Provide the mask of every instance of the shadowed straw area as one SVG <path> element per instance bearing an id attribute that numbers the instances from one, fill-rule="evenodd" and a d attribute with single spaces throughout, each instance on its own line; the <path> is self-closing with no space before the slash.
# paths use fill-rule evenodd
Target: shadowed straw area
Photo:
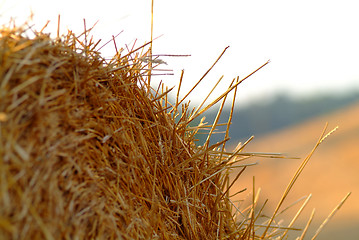
<path id="1" fill-rule="evenodd" d="M 121 51 L 110 61 L 105 61 L 95 49 L 97 44 L 87 39 L 80 41 L 88 32 L 76 37 L 72 32 L 62 38 L 52 39 L 45 33 L 26 30 L 22 27 L 2 27 L 0 35 L 0 159 L 0 239 L 186 239 L 213 239 L 236 231 L 228 201 L 225 197 L 218 199 L 219 189 L 223 188 L 224 178 L 215 173 L 224 167 L 207 153 L 198 154 L 191 131 L 176 124 L 174 114 L 164 110 L 163 97 L 158 98 L 159 93 L 149 89 L 144 78 L 145 68 L 137 50 L 121 56 Z M 187 121 L 182 116 L 182 124 Z"/>

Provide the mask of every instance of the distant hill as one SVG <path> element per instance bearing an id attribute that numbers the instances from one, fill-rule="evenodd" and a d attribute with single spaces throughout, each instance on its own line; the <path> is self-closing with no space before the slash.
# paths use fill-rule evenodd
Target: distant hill
<path id="1" fill-rule="evenodd" d="M 312 233 L 348 192 L 353 192 L 348 200 L 329 223 L 320 236 L 318 240 L 341 239 L 359 239 L 359 179 L 358 175 L 359 167 L 359 102 L 319 116 L 310 118 L 303 122 L 273 133 L 254 138 L 243 151 L 246 152 L 268 152 L 285 153 L 290 156 L 297 156 L 301 159 L 248 159 L 246 163 L 259 161 L 259 165 L 247 168 L 235 184 L 231 194 L 244 188 L 251 189 L 253 176 L 255 175 L 256 187 L 261 189 L 261 199 L 270 199 L 264 212 L 270 215 L 294 173 L 307 154 L 311 151 L 319 137 L 326 122 L 330 122 L 327 132 L 338 125 L 338 129 L 322 143 L 316 151 L 296 183 L 284 206 L 287 206 L 301 197 L 313 194 L 310 204 L 306 208 L 303 216 L 295 226 L 304 227 L 313 208 L 316 208 L 316 213 L 310 233 Z M 238 195 L 234 201 L 242 199 L 249 194 L 250 190 Z M 298 210 L 300 204 L 294 208 Z"/>
<path id="2" fill-rule="evenodd" d="M 276 97 L 273 100 L 265 102 L 256 102 L 245 107 L 240 106 L 235 108 L 233 119 L 230 129 L 230 136 L 232 141 L 244 141 L 253 135 L 257 137 L 291 126 L 311 118 L 343 108 L 358 101 L 359 103 L 359 92 L 339 96 L 325 95 L 314 96 L 299 100 L 291 98 L 283 94 Z M 217 109 L 214 108 L 212 111 L 205 113 L 207 123 L 212 123 L 217 113 Z M 227 122 L 229 111 L 229 109 L 225 109 L 219 122 Z M 212 143 L 223 140 L 223 134 L 219 134 L 212 137 Z M 225 127 L 217 129 L 221 132 Z"/>

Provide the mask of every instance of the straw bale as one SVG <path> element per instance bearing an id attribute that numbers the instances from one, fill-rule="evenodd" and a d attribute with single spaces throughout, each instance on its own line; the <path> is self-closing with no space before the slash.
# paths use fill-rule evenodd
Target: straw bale
<path id="1" fill-rule="evenodd" d="M 227 199 L 218 197 L 224 176 L 217 174 L 223 167 L 215 158 L 195 146 L 192 133 L 185 127 L 179 127 L 174 116 L 164 109 L 163 97 L 157 98 L 161 94 L 151 91 L 145 80 L 145 63 L 139 61 L 139 52 L 131 52 L 123 57 L 119 54 L 109 61 L 104 60 L 96 50 L 96 44 L 88 40 L 79 40 L 85 33 L 77 37 L 71 32 L 60 38 L 53 39 L 41 32 L 27 31 L 22 27 L 1 28 L 0 36 L 0 239 L 214 239 L 236 231 Z"/>
<path id="2" fill-rule="evenodd" d="M 271 217 L 261 214 L 266 202 L 260 208 L 254 184 L 250 203 L 240 207 L 231 201 L 229 190 L 247 167 L 255 164 L 236 164 L 252 156 L 284 158 L 282 154 L 246 153 L 241 151 L 252 139 L 237 146 L 233 153 L 225 151 L 237 86 L 267 64 L 267 62 L 243 79 L 236 78 L 224 93 L 211 103 L 201 109 L 206 100 L 196 109 L 190 110 L 188 103 L 182 104 L 177 95 L 176 103 L 172 105 L 167 96 L 169 90 L 151 88 L 152 65 L 164 63 L 159 59 L 154 59 L 146 44 L 125 54 L 123 49 L 119 49 L 114 57 L 108 60 L 101 57 L 98 45 L 89 35 L 89 29 L 78 35 L 70 31 L 64 36 L 53 39 L 47 34 L 33 30 L 29 25 L 0 27 L 0 239 L 263 239 L 286 238 L 289 230 L 302 230 L 292 226 L 310 198 L 309 196 L 288 226 L 283 226 L 276 218 L 286 197 L 316 148 L 332 131 L 325 135 L 325 128 L 318 142 L 296 171 Z M 216 127 L 223 125 L 218 122 L 228 93 L 233 90 L 234 94 L 231 111 L 223 141 L 209 146 L 209 141 Z M 222 104 L 213 125 L 200 124 L 194 127 L 188 125 L 221 100 Z M 205 144 L 196 147 L 196 133 L 203 129 L 209 130 Z M 229 174 L 234 168 L 239 169 L 230 184 Z M 349 193 L 328 218 L 332 217 L 350 195 Z M 213 65 L 196 84 L 194 89 L 225 52 L 227 47 Z M 327 219 L 318 230 L 316 236 L 327 223 Z M 313 215 L 302 233 L 303 238 Z"/>

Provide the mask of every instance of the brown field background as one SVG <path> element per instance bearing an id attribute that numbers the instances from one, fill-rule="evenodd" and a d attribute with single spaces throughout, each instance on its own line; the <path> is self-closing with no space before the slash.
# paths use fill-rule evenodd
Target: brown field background
<path id="1" fill-rule="evenodd" d="M 313 148 L 327 122 L 329 123 L 327 132 L 339 125 L 339 128 L 322 143 L 316 151 L 296 183 L 284 205 L 284 208 L 302 197 L 312 193 L 312 197 L 303 214 L 295 226 L 303 228 L 311 213 L 313 208 L 317 210 L 307 238 L 312 235 L 321 223 L 345 196 L 348 192 L 352 192 L 351 196 L 325 227 L 317 239 L 359 239 L 359 120 L 359 102 L 346 108 L 307 121 L 292 127 L 261 137 L 250 142 L 245 151 L 250 152 L 268 152 L 283 153 L 289 156 L 301 158 L 299 159 L 252 159 L 247 162 L 257 162 L 260 164 L 246 169 L 233 188 L 232 193 L 245 188 L 252 189 L 253 176 L 255 176 L 255 183 L 256 189 L 261 188 L 261 200 L 269 199 L 265 213 L 271 215 L 286 187 L 298 167 L 305 157 Z M 304 200 L 283 214 L 283 219 L 293 217 Z M 239 200 L 245 197 L 251 197 L 251 189 L 237 196 L 234 200 Z"/>

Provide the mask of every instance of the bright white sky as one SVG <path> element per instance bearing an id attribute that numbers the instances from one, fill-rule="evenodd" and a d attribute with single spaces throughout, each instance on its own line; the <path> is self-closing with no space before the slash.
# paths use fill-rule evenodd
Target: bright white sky
<path id="1" fill-rule="evenodd" d="M 230 46 L 225 55 L 195 92 L 190 97 L 193 102 L 200 102 L 219 78 L 224 75 L 220 90 L 215 96 L 224 91 L 232 79 L 238 76 L 242 78 L 270 59 L 271 63 L 243 83 L 238 90 L 239 98 L 243 103 L 271 96 L 280 91 L 285 91 L 293 95 L 302 96 L 330 91 L 334 94 L 354 89 L 359 89 L 359 2 L 355 0 L 303 0 L 299 1 L 285 0 L 226 0 L 222 1 L 202 0 L 183 0 L 179 1 L 163 0 L 154 0 L 154 36 L 162 36 L 154 42 L 153 54 L 189 54 L 193 56 L 184 58 L 162 57 L 168 64 L 159 67 L 173 70 L 174 76 L 156 77 L 157 80 L 163 79 L 169 87 L 177 85 L 181 70 L 185 69 L 183 93 L 196 83 L 217 58 L 226 46 Z M 117 39 L 117 45 L 124 47 L 138 39 L 138 45 L 150 40 L 150 20 L 151 0 L 104 0 L 100 1 L 66 0 L 57 1 L 41 0 L 0 0 L 1 23 L 7 23 L 10 16 L 16 18 L 19 25 L 30 15 L 30 10 L 34 11 L 34 22 L 39 30 L 48 20 L 52 21 L 47 30 L 56 33 L 58 14 L 61 14 L 61 32 L 65 33 L 67 28 L 79 33 L 83 30 L 83 21 L 85 17 L 88 27 L 99 20 L 93 34 L 104 42 L 123 30 Z M 112 56 L 113 44 L 103 54 Z"/>

